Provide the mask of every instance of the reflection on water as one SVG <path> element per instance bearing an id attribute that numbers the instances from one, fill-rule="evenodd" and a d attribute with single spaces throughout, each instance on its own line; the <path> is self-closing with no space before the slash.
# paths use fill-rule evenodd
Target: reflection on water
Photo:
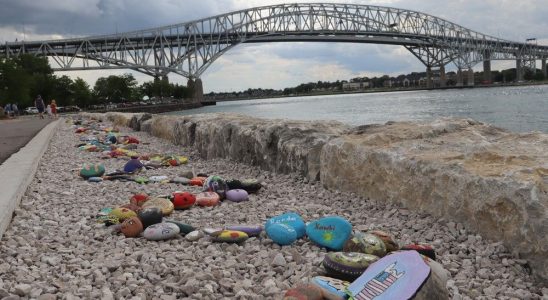
<path id="1" fill-rule="evenodd" d="M 258 117 L 271 118 L 283 118 L 303 120 L 334 120 L 353 125 L 359 125 L 375 123 L 384 123 L 388 121 L 419 120 L 429 120 L 441 117 L 451 117 L 470 118 L 518 132 L 539 131 L 548 132 L 548 86 L 533 86 L 531 87 L 513 87 L 483 88 L 452 90 L 379 93 L 321 96 L 299 97 L 221 102 L 214 106 L 172 113 L 170 114 L 192 114 L 216 112 L 234 112 Z"/>

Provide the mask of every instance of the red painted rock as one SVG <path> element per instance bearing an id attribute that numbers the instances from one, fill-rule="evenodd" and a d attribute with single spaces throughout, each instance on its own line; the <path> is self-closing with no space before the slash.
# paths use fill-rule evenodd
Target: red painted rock
<path id="1" fill-rule="evenodd" d="M 207 178 L 205 177 L 201 177 L 197 176 L 199 177 L 195 177 L 190 180 L 190 185 L 193 186 L 203 186 L 204 183 Z"/>
<path id="2" fill-rule="evenodd" d="M 322 292 L 319 288 L 311 284 L 306 285 L 301 285 L 287 290 L 284 296 L 283 300 L 323 300 Z"/>
<path id="3" fill-rule="evenodd" d="M 142 223 L 138 217 L 131 217 L 133 218 L 126 219 L 121 225 L 121 231 L 125 236 L 127 238 L 134 237 L 138 237 L 144 229 Z"/>
<path id="4" fill-rule="evenodd" d="M 220 202 L 220 197 L 217 193 L 213 192 L 203 192 L 196 195 L 196 204 L 200 206 L 215 206 L 219 204 Z"/>
<path id="5" fill-rule="evenodd" d="M 175 208 L 176 209 L 187 209 L 191 207 L 195 204 L 196 200 L 196 198 L 192 193 L 186 192 L 175 192 L 171 195 L 173 196 L 173 201 L 172 201 Z"/>
<path id="6" fill-rule="evenodd" d="M 133 195 L 130 200 L 130 203 L 135 204 L 139 206 L 140 206 L 145 202 L 147 201 L 149 197 L 147 194 L 143 193 L 138 193 L 134 195 Z"/>

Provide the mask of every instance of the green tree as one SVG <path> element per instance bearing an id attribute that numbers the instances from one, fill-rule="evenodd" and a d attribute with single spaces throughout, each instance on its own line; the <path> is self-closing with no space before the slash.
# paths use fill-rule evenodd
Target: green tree
<path id="1" fill-rule="evenodd" d="M 90 87 L 83 79 L 78 77 L 72 84 L 71 88 L 73 95 L 72 93 L 73 99 L 73 103 L 78 106 L 84 108 L 82 107 L 87 107 L 93 104 L 92 101 L 92 94 L 90 88 Z"/>
<path id="2" fill-rule="evenodd" d="M 94 96 L 98 98 L 101 103 L 107 103 L 111 102 L 116 103 L 130 101 L 137 92 L 133 90 L 137 88 L 137 82 L 132 74 L 126 74 L 119 76 L 113 75 L 106 77 L 102 77 L 97 80 L 94 87 Z"/>

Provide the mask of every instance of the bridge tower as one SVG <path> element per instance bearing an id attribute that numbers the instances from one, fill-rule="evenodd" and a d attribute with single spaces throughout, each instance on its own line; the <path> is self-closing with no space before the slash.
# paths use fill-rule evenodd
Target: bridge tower
<path id="1" fill-rule="evenodd" d="M 519 81 L 523 81 L 524 77 L 522 64 L 522 60 L 521 58 L 517 58 L 516 61 L 516 80 Z"/>
<path id="2" fill-rule="evenodd" d="M 485 83 L 491 84 L 492 80 L 491 63 L 491 53 L 487 51 L 484 53 L 483 68 L 483 79 Z"/>
<path id="3" fill-rule="evenodd" d="M 541 61 L 542 71 L 545 78 L 546 80 L 548 76 L 547 64 L 546 63 L 546 58 L 543 58 Z"/>

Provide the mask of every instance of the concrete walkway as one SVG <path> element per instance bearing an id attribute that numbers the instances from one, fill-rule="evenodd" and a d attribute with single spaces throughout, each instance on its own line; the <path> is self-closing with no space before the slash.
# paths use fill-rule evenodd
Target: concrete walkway
<path id="1" fill-rule="evenodd" d="M 40 119 L 36 116 L 31 117 L 21 117 L 16 119 L 0 120 L 0 165 L 14 153 L 29 142 L 37 133 L 53 120 L 51 119 Z"/>

